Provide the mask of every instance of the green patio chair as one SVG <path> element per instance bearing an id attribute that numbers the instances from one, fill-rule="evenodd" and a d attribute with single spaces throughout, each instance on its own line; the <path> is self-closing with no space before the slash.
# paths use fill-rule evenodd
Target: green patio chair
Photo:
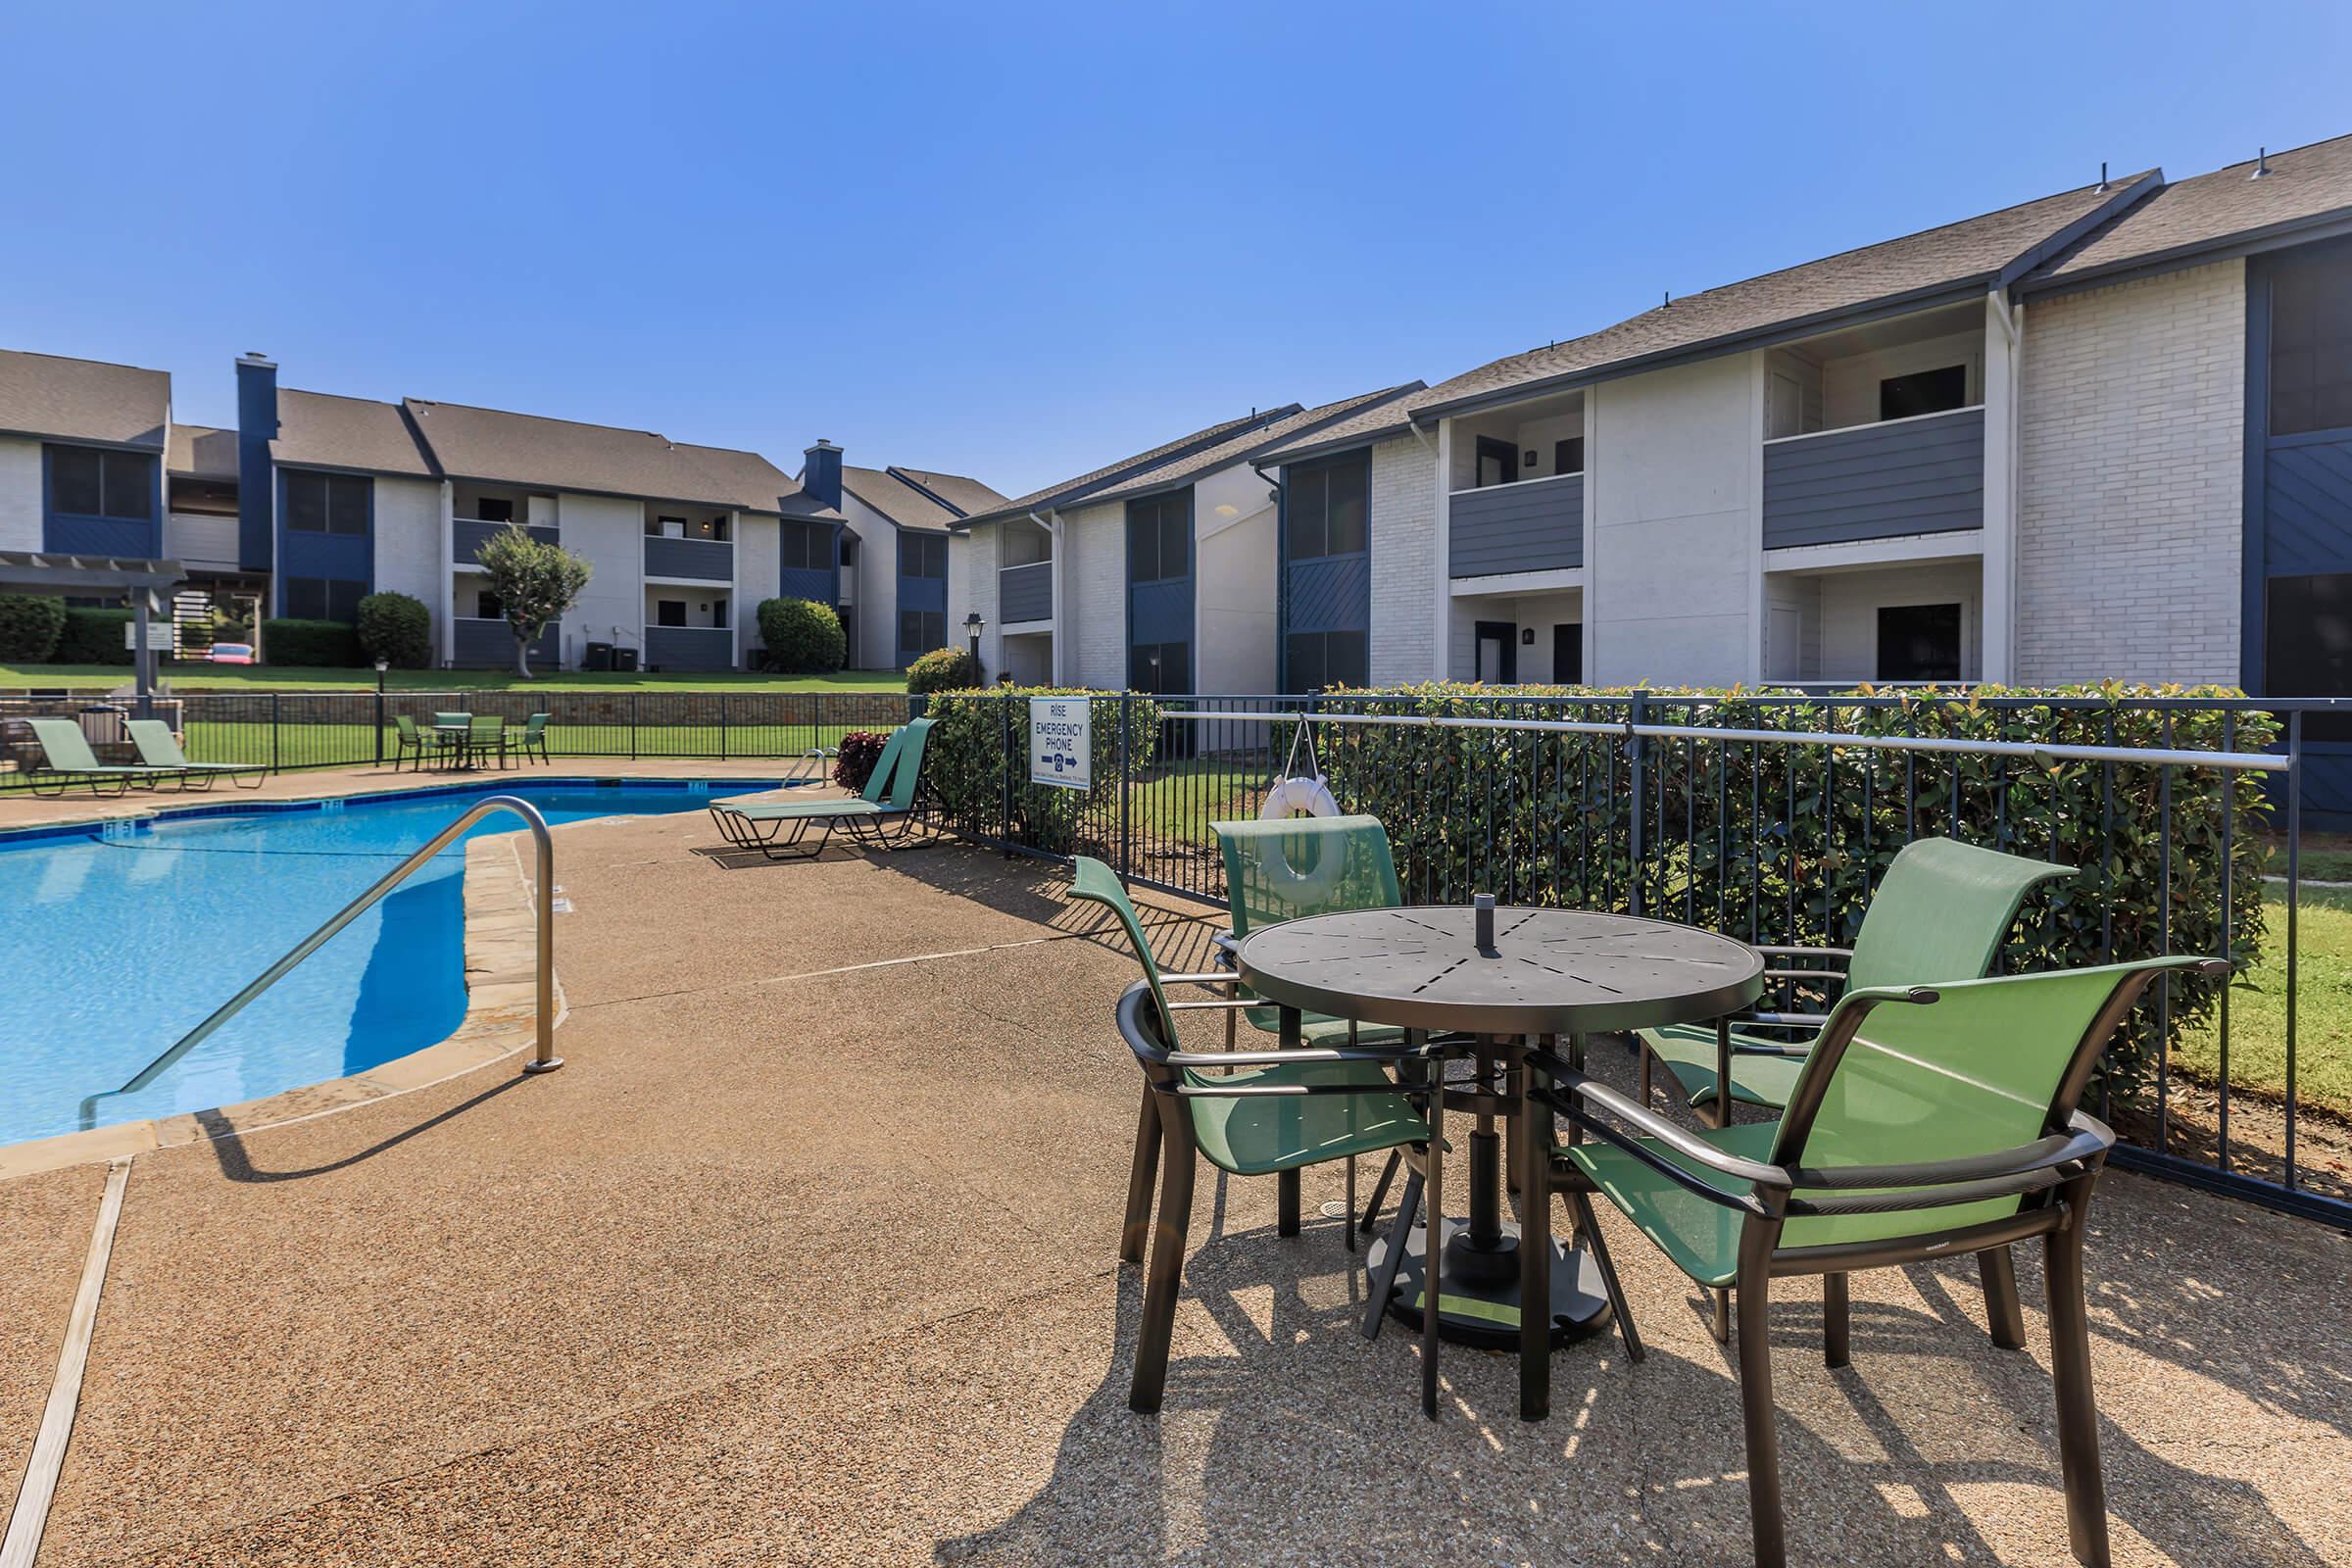
<path id="1" fill-rule="evenodd" d="M 414 769 L 421 769 L 426 757 L 436 757 L 455 749 L 457 742 L 439 730 L 421 728 L 411 714 L 394 714 L 395 736 L 395 771 L 404 760 L 413 760 Z"/>
<path id="2" fill-rule="evenodd" d="M 551 716 L 548 712 L 535 712 L 527 716 L 523 729 L 515 743 L 517 750 L 527 759 L 535 756 L 543 764 L 552 762 L 547 737 Z"/>
<path id="3" fill-rule="evenodd" d="M 265 763 L 198 763 L 189 760 L 167 723 L 154 719 L 133 719 L 126 726 L 143 764 L 179 771 L 182 789 L 190 788 L 198 778 L 204 781 L 198 787 L 208 791 L 215 780 L 225 777 L 240 787 L 258 789 L 266 780 L 270 768 Z"/>
<path id="4" fill-rule="evenodd" d="M 1945 837 L 1913 841 L 1896 854 L 1879 882 L 1851 949 L 1759 947 L 1768 957 L 1798 960 L 1803 967 L 1767 969 L 1767 978 L 1803 980 L 1854 990 L 1975 979 L 1988 973 L 2027 895 L 2040 883 L 2074 876 L 2076 868 L 1969 846 Z M 1824 1014 L 1760 1012 L 1729 1026 L 1697 1025 L 1641 1031 L 1642 1095 L 1646 1102 L 1652 1057 L 1664 1066 L 1704 1121 L 1719 1127 L 1731 1121 L 1730 1106 L 1718 1102 L 1719 1064 L 1729 1062 L 1732 1102 L 1774 1109 L 1785 1106 Z M 1844 962 L 1843 976 L 1824 965 Z"/>
<path id="5" fill-rule="evenodd" d="M 467 758 L 478 765 L 481 757 L 495 755 L 501 769 L 506 768 L 510 746 L 507 721 L 501 714 L 477 714 L 470 716 L 463 744 Z"/>
<path id="6" fill-rule="evenodd" d="M 1768 1337 L 1768 1292 L 1774 1278 L 1816 1273 L 1825 1276 L 1825 1358 L 1835 1367 L 1849 1360 L 1846 1273 L 1997 1250 L 2043 1236 L 2061 1458 L 2073 1553 L 2084 1564 L 2106 1564 L 2107 1541 L 2086 1329 L 2082 1262 L 2088 1200 L 2115 1135 L 2077 1106 L 2100 1053 L 2150 983 L 2169 970 L 2226 977 L 2229 965 L 2210 958 L 2178 957 L 1924 987 L 1851 989 L 1835 1007 L 1802 1063 L 1780 1121 L 1690 1132 L 1544 1054 L 1536 1058 L 1553 1085 L 1538 1097 L 1600 1140 L 1558 1149 L 1551 1184 L 1568 1197 L 1581 1230 L 1592 1230 L 1590 1194 L 1601 1195 L 1699 1286 L 1738 1293 L 1738 1352 L 1756 1562 L 1778 1568 L 1786 1554 Z M 1643 1357 L 1638 1331 L 1620 1303 L 1618 1317 L 1631 1359 Z"/>
<path id="7" fill-rule="evenodd" d="M 1152 1236 L 1129 1407 L 1148 1414 L 1160 1408 L 1199 1158 L 1234 1176 L 1276 1175 L 1368 1152 L 1410 1150 L 1417 1184 L 1426 1179 L 1433 1213 L 1438 1209 L 1438 1172 L 1429 1152 L 1437 1134 L 1384 1070 L 1387 1065 L 1419 1058 L 1416 1049 L 1332 1046 L 1252 1052 L 1187 1053 L 1179 1045 L 1173 1019 L 1183 1010 L 1244 1007 L 1238 999 L 1170 1003 L 1165 988 L 1181 984 L 1227 988 L 1231 974 L 1163 975 L 1138 917 L 1116 875 L 1099 859 L 1077 858 L 1070 897 L 1110 909 L 1143 968 L 1117 1004 L 1117 1026 L 1146 1075 L 1119 1252 L 1122 1262 L 1143 1262 L 1147 1230 Z M 1438 1282 L 1433 1276 L 1424 1310 L 1424 1410 L 1434 1416 Z M 1155 1227 L 1151 1199 L 1155 1169 L 1164 1163 Z M 1403 1254 L 1401 1224 L 1390 1267 Z"/>
<path id="8" fill-rule="evenodd" d="M 115 765 L 100 763 L 76 720 L 58 717 L 33 717 L 26 720 L 43 752 L 45 767 L 34 771 L 26 783 L 35 795 L 61 797 L 76 783 L 86 785 L 95 796 L 106 786 L 113 786 L 106 792 L 120 797 L 135 782 L 152 788 L 164 779 L 183 776 L 181 768 L 150 765 Z"/>
<path id="9" fill-rule="evenodd" d="M 758 852 L 772 860 L 809 858 L 821 853 L 837 828 L 847 832 L 862 848 L 888 850 L 904 847 L 913 835 L 922 764 L 933 720 L 918 717 L 891 733 L 860 795 L 846 800 L 713 802 L 710 809 L 713 822 L 732 849 Z M 820 830 L 815 844 L 808 845 L 807 836 L 812 827 Z"/>

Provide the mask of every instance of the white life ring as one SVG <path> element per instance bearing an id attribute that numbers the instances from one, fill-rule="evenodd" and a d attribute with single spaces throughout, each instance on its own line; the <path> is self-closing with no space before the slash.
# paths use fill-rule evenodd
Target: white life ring
<path id="1" fill-rule="evenodd" d="M 1277 837 L 1262 844 L 1261 871 L 1266 881 L 1265 891 L 1288 904 L 1310 907 L 1320 904 L 1337 886 L 1344 872 L 1347 857 L 1334 842 L 1324 844 L 1311 870 L 1301 873 L 1289 864 Z M 1323 774 L 1310 776 L 1289 776 L 1274 781 L 1261 808 L 1260 820 L 1280 820 L 1302 816 L 1331 817 L 1342 813 Z"/>

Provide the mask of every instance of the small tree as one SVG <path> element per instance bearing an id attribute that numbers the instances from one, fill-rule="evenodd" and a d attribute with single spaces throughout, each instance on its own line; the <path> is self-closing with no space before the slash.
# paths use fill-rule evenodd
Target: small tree
<path id="1" fill-rule="evenodd" d="M 420 601 L 404 593 L 385 591 L 362 597 L 356 609 L 358 638 L 362 648 L 370 659 L 382 659 L 393 667 L 418 670 L 431 664 L 432 646 L 429 609 Z"/>
<path id="2" fill-rule="evenodd" d="M 911 695 L 926 695 L 945 691 L 973 689 L 983 685 L 983 672 L 979 659 L 966 648 L 942 647 L 923 654 L 907 665 L 906 688 Z"/>
<path id="3" fill-rule="evenodd" d="M 847 656 L 846 637 L 838 613 L 829 606 L 803 599 L 777 598 L 761 601 L 756 614 L 769 667 L 785 674 L 829 674 L 843 667 Z"/>
<path id="4" fill-rule="evenodd" d="M 532 678 L 527 662 L 529 646 L 573 605 L 591 577 L 590 562 L 558 544 L 539 541 L 512 523 L 478 548 L 476 558 L 487 575 L 490 592 L 497 598 L 515 645 L 515 671 L 524 679 Z"/>

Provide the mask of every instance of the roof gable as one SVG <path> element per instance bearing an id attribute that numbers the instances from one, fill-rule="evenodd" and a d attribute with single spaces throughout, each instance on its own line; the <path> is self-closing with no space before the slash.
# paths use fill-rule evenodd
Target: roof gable
<path id="1" fill-rule="evenodd" d="M 171 388 L 169 372 L 23 351 L 0 350 L 0 431 L 71 441 L 85 441 L 162 451 L 167 445 Z"/>

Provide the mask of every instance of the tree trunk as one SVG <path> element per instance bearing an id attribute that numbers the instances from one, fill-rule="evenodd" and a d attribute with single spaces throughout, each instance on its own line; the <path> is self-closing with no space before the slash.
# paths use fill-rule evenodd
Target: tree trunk
<path id="1" fill-rule="evenodd" d="M 520 678 L 527 680 L 534 678 L 528 666 L 529 640 L 519 631 L 515 632 L 515 671 Z"/>

